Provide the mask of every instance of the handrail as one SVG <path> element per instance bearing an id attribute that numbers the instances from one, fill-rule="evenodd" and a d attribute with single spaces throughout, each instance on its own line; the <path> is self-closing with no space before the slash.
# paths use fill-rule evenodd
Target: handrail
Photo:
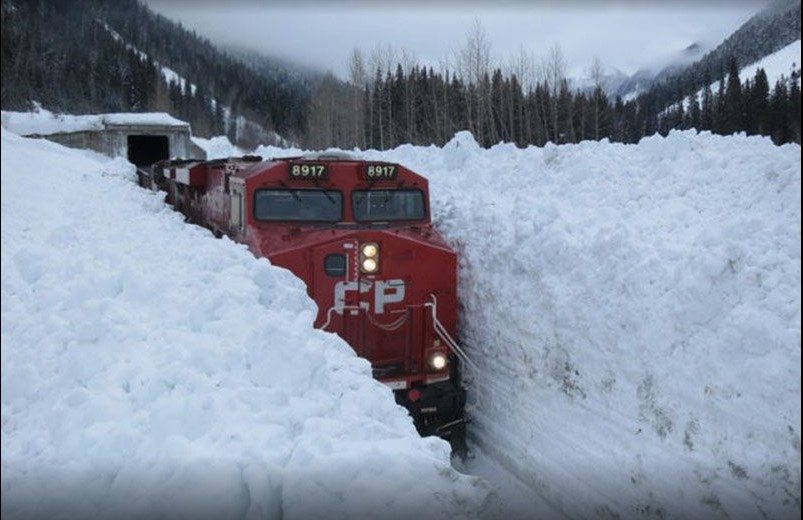
<path id="1" fill-rule="evenodd" d="M 370 323 L 379 328 L 388 332 L 396 330 L 402 326 L 407 321 L 407 314 L 405 313 L 401 315 L 398 319 L 388 324 L 379 323 L 370 313 L 366 312 L 366 315 Z M 366 310 L 359 306 L 345 306 L 337 307 L 333 305 L 328 309 L 326 322 L 320 327 L 324 331 L 330 324 L 333 311 L 354 310 Z"/>
<path id="2" fill-rule="evenodd" d="M 434 294 L 429 294 L 433 302 L 424 305 L 431 307 L 434 327 L 436 332 L 441 338 L 458 357 L 463 362 L 470 367 L 476 372 L 479 372 L 479 368 L 468 356 L 464 351 L 451 336 L 442 324 L 437 317 L 437 299 Z"/>
<path id="3" fill-rule="evenodd" d="M 437 299 L 434 294 L 429 294 L 433 302 L 422 304 L 426 307 L 430 307 L 432 314 L 433 325 L 436 333 L 447 346 L 457 355 L 460 360 L 475 371 L 479 373 L 479 367 L 473 362 L 445 328 L 437 317 Z M 390 324 L 383 324 L 370 317 L 370 313 L 366 313 L 369 317 L 369 321 L 377 327 L 387 331 L 392 331 L 401 327 L 406 321 L 407 317 L 406 313 Z M 333 311 L 358 310 L 364 310 L 361 306 L 352 306 L 354 305 L 337 307 L 333 305 L 327 310 L 327 318 L 325 322 L 320 328 L 324 330 L 330 325 Z"/>

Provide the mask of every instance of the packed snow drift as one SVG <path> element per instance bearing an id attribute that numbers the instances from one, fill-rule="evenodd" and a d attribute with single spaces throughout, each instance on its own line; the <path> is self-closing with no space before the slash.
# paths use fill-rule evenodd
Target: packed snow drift
<path id="1" fill-rule="evenodd" d="M 80 506 L 99 513 L 124 505 L 150 514 L 168 507 L 191 515 L 200 503 L 211 516 L 303 518 L 326 508 L 326 517 L 404 516 L 416 502 L 415 515 L 550 518 L 558 513 L 570 518 L 800 518 L 800 291 L 800 145 L 774 146 L 768 138 L 714 135 L 689 131 L 643 139 L 637 146 L 599 142 L 521 149 L 505 143 L 484 151 L 468 133 L 460 133 L 443 148 L 403 146 L 389 152 L 357 152 L 365 158 L 399 162 L 430 179 L 433 221 L 460 252 L 461 341 L 481 370 L 469 374 L 474 449 L 493 457 L 550 504 L 543 510 L 501 506 L 480 481 L 451 471 L 443 441 L 416 439 L 412 424 L 359 359 L 337 337 L 310 329 L 314 309 L 298 281 L 226 240 L 184 223 L 155 195 L 133 186 L 124 164 L 3 133 L 2 193 L 3 513 L 14 513 L 13 504 L 53 506 L 80 495 Z M 265 147 L 255 151 L 265 157 L 294 155 L 300 151 Z"/>

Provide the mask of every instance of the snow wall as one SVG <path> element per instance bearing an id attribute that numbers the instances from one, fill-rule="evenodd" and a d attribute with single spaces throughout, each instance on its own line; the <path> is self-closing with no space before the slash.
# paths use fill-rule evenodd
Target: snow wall
<path id="1" fill-rule="evenodd" d="M 482 150 L 469 133 L 460 133 L 443 148 L 402 146 L 389 152 L 365 152 L 364 157 L 401 163 L 430 178 L 433 220 L 460 253 L 461 340 L 480 368 L 472 383 L 473 423 L 469 429 L 477 446 L 491 453 L 558 510 L 573 518 L 800 518 L 801 339 L 801 162 L 799 145 L 774 146 L 768 138 L 675 131 L 665 137 L 653 136 L 633 145 L 599 142 L 520 149 L 508 143 Z M 280 155 L 287 152 L 263 147 L 263 156 Z"/>
<path id="2" fill-rule="evenodd" d="M 801 166 L 800 145 L 777 147 L 765 138 L 672 132 L 667 138 L 650 137 L 633 146 L 597 142 L 521 150 L 505 144 L 483 152 L 468 135 L 459 135 L 442 150 L 398 149 L 388 156 L 431 175 L 435 221 L 461 252 L 462 338 L 481 370 L 475 377 L 475 437 L 479 444 L 499 454 L 518 475 L 573 518 L 800 518 L 801 343 L 800 338 Z"/>

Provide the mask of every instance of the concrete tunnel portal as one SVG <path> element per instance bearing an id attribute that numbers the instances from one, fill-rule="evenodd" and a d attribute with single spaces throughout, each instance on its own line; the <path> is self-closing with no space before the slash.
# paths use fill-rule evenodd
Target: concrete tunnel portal
<path id="1" fill-rule="evenodd" d="M 147 167 L 158 161 L 170 158 L 169 139 L 167 135 L 129 135 L 127 138 L 127 157 L 129 161 L 138 167 Z"/>

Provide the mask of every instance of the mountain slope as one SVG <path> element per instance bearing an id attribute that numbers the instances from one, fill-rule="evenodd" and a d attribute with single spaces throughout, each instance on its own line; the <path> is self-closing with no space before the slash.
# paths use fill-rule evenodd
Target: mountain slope
<path id="1" fill-rule="evenodd" d="M 692 92 L 721 78 L 726 74 L 729 60 L 735 58 L 740 69 L 778 51 L 800 38 L 801 30 L 801 0 L 777 0 L 752 17 L 723 42 L 697 62 L 679 72 L 668 72 L 659 74 L 648 94 L 658 111 L 680 100 L 680 94 Z"/>
<path id="2" fill-rule="evenodd" d="M 257 73 L 239 61 L 219 51 L 206 40 L 157 14 L 136 0 L 76 0 L 69 2 L 50 0 L 2 0 L 2 109 L 26 109 L 36 100 L 49 110 L 82 113 L 133 111 L 164 111 L 190 122 L 196 134 L 211 136 L 239 126 L 229 123 L 241 117 L 258 124 L 264 132 L 274 130 L 291 138 L 302 133 L 309 87 L 291 75 L 271 78 Z M 159 72 L 166 67 L 175 72 L 180 81 L 170 81 Z M 261 134 L 244 143 L 230 132 L 244 145 L 257 145 Z M 195 85 L 191 90 L 184 83 Z"/>
<path id="3" fill-rule="evenodd" d="M 674 53 L 658 66 L 648 69 L 642 69 L 633 74 L 630 78 L 620 83 L 615 90 L 607 91 L 613 97 L 620 96 L 625 100 L 633 99 L 638 95 L 645 92 L 657 82 L 681 71 L 700 59 L 707 50 L 699 41 L 691 44 L 681 51 Z"/>

